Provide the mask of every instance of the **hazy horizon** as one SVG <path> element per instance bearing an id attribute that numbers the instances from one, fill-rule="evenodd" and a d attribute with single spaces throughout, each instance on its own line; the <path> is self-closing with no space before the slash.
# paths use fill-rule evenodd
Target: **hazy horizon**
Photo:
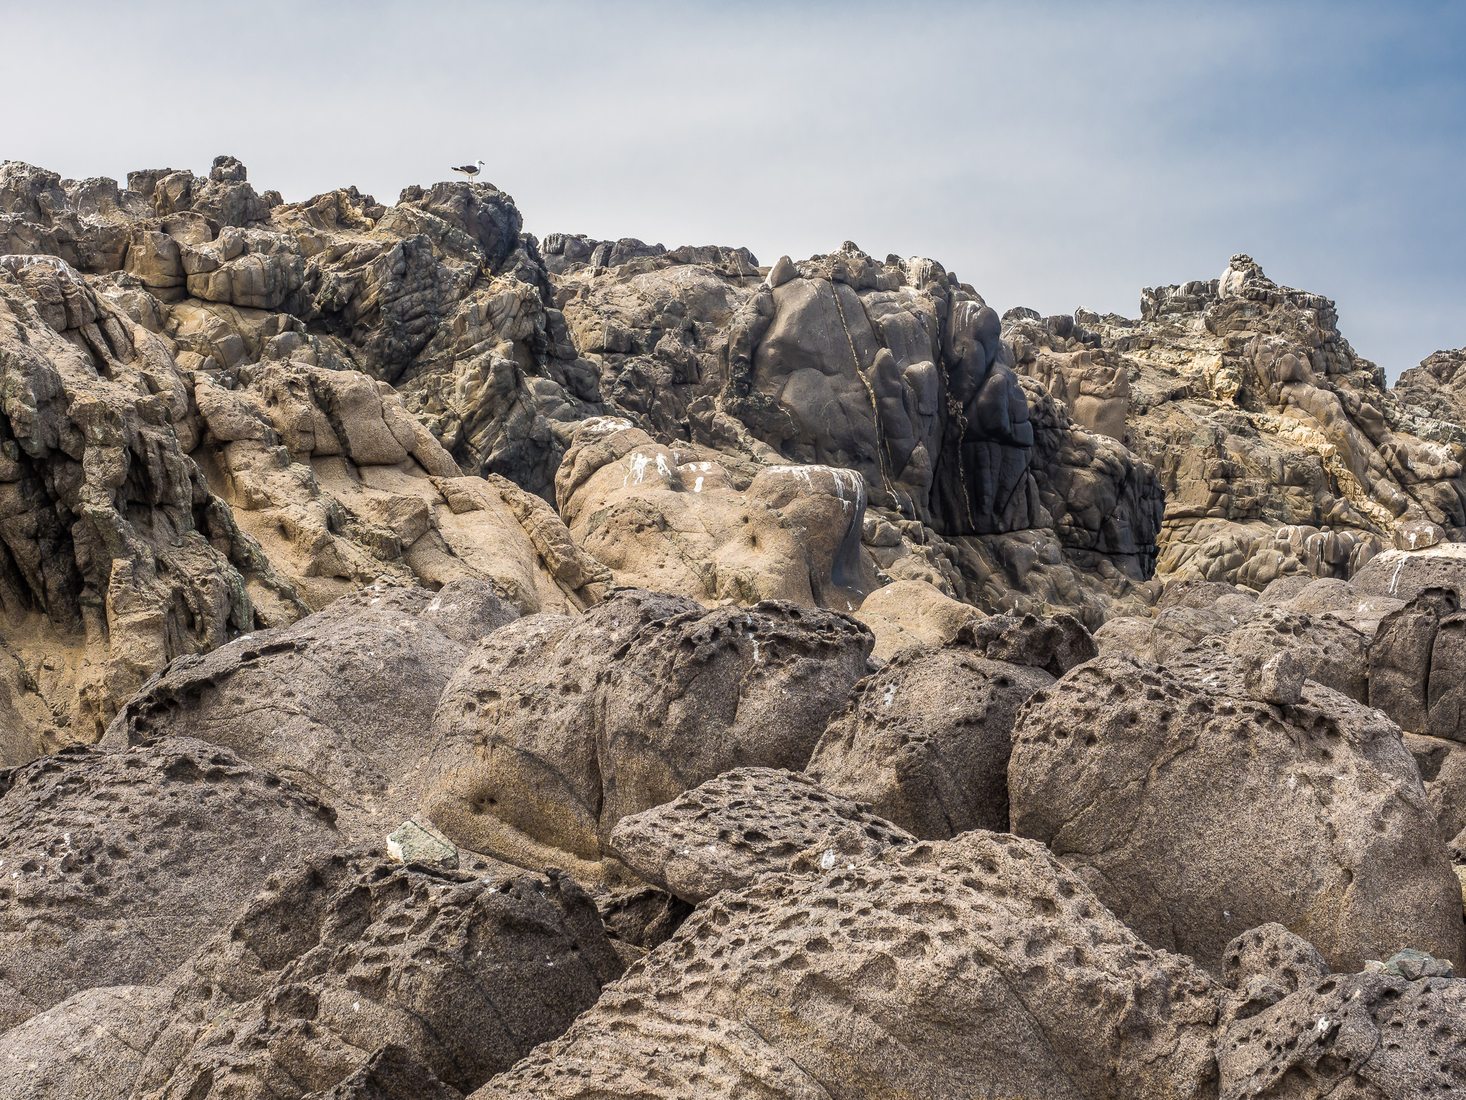
<path id="1" fill-rule="evenodd" d="M 1443 3 L 1195 6 L 1157 3 L 1012 5 L 933 3 L 563 3 L 536 5 L 325 3 L 299 8 L 274 2 L 220 12 L 171 2 L 0 8 L 12 47 L 12 85 L 32 93 L 0 121 L 0 159 L 22 159 L 77 179 L 163 165 L 203 173 L 220 152 L 240 157 L 255 185 L 295 200 L 351 183 L 390 203 L 404 186 L 450 178 L 449 165 L 484 158 L 484 177 L 515 197 L 530 233 L 748 246 L 764 261 L 829 251 L 848 238 L 872 254 L 930 255 L 1002 309 L 1024 304 L 1048 314 L 1083 308 L 1135 316 L 1141 287 L 1216 277 L 1234 252 L 1251 253 L 1275 280 L 1337 299 L 1344 336 L 1394 376 L 1436 349 L 1466 345 L 1466 204 L 1466 6 Z"/>

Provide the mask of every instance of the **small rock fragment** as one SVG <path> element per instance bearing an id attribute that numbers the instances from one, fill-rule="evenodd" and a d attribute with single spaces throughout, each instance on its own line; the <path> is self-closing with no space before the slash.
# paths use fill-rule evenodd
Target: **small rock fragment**
<path id="1" fill-rule="evenodd" d="M 403 863 L 415 863 L 457 869 L 459 865 L 459 853 L 457 847 L 445 836 L 428 822 L 410 819 L 389 835 L 387 841 L 387 852 L 390 857 Z"/>

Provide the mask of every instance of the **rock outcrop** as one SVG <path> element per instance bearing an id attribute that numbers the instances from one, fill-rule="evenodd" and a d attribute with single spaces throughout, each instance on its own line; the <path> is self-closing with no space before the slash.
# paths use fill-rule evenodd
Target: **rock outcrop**
<path id="1" fill-rule="evenodd" d="M 859 684 L 847 708 L 833 718 L 815 748 L 807 770 L 827 789 L 871 805 L 875 812 L 922 838 L 947 838 L 972 829 L 1008 830 L 1008 763 L 1014 719 L 1020 707 L 1032 694 L 1054 682 L 1052 676 L 1038 669 L 985 658 L 961 642 L 946 647 L 908 650 Z"/>
<path id="2" fill-rule="evenodd" d="M 862 857 L 895 845 L 914 843 L 915 838 L 861 804 L 831 793 L 806 775 L 777 769 L 740 767 L 698 786 L 666 804 L 622 818 L 610 835 L 608 849 L 639 875 L 694 905 L 726 889 L 737 890 L 748 887 L 762 874 L 787 870 L 797 858 L 819 851 L 816 860 L 826 871 L 836 862 L 850 860 L 852 850 Z"/>
<path id="3" fill-rule="evenodd" d="M 1042 840 L 1135 929 L 1157 946 L 1182 951 L 1215 970 L 1236 930 L 1274 921 L 1312 941 L 1335 968 L 1352 969 L 1410 946 L 1461 963 L 1464 938 L 1460 893 L 1416 767 L 1395 725 L 1380 713 L 1309 681 L 1295 704 L 1250 697 L 1236 663 L 1215 652 L 1194 665 L 1160 669 L 1121 657 L 1105 657 L 1080 666 L 1030 700 L 1016 722 L 1008 774 L 1013 831 Z"/>
<path id="4" fill-rule="evenodd" d="M 103 739 L 104 747 L 119 749 L 160 736 L 186 736 L 224 746 L 252 763 L 288 778 L 336 808 L 338 827 L 355 839 L 377 841 L 415 812 L 430 780 L 422 766 L 433 715 L 446 685 L 467 654 L 467 645 L 490 633 L 484 627 L 515 612 L 487 581 L 458 581 L 433 596 L 420 587 L 372 585 L 290 626 L 247 635 L 206 655 L 180 658 L 125 705 Z"/>
<path id="5" fill-rule="evenodd" d="M 437 437 L 416 417 L 427 390 L 453 387 L 430 368 L 417 390 L 403 382 L 408 363 L 459 308 L 476 316 L 526 284 L 508 273 L 479 278 L 479 267 L 512 264 L 519 216 L 505 197 L 485 191 L 414 193 L 391 211 L 344 191 L 296 208 L 264 202 L 232 161 L 204 181 L 184 173 L 138 174 L 127 192 L 90 182 L 67 189 L 51 174 L 10 162 L 0 169 L 0 206 L 10 253 L 0 260 L 0 522 L 0 603 L 5 617 L 0 681 L 30 733 L 4 739 L 3 751 L 12 765 L 65 743 L 94 740 L 123 699 L 174 656 L 207 650 L 258 627 L 279 626 L 385 575 L 434 587 L 465 576 L 498 580 L 525 610 L 585 605 L 606 578 L 604 568 L 580 554 L 548 507 L 511 483 L 464 476 L 442 437 L 478 472 L 502 469 L 547 492 L 561 445 L 537 482 L 516 461 L 474 460 L 441 421 Z M 542 276 L 526 293 L 538 302 L 548 291 Z"/>
<path id="6" fill-rule="evenodd" d="M 0 1063 L 14 1072 L 0 1087 L 0 1096 L 177 1098 L 270 1097 L 298 1100 L 336 1090 L 355 1096 L 452 1097 L 471 1091 L 543 1041 L 558 1035 L 622 970 L 589 897 L 561 876 L 546 879 L 480 863 L 473 874 L 406 867 L 361 854 L 330 854 L 306 861 L 291 872 L 275 875 L 244 911 L 184 966 L 157 985 L 86 990 L 0 1037 Z M 58 1059 L 72 1031 L 85 1036 L 87 1045 Z"/>
<path id="7" fill-rule="evenodd" d="M 705 610 L 689 601 L 628 589 L 579 618 L 533 615 L 503 628 L 478 644 L 450 681 L 433 718 L 434 746 L 426 767 L 438 777 L 426 798 L 425 810 L 445 833 L 466 847 L 518 862 L 576 867 L 593 876 L 609 833 L 623 817 L 659 805 L 733 767 L 750 766 L 803 769 L 831 712 L 842 706 L 865 672 L 873 639 L 852 618 L 778 602 Z"/>
<path id="8" fill-rule="evenodd" d="M 513 1097 L 971 1096 L 1195 1098 L 1213 1087 L 1212 1031 L 1219 1014 L 1222 989 L 1192 963 L 1144 945 L 1100 904 L 1083 884 L 1034 842 L 977 831 L 951 841 L 894 847 L 881 855 L 824 870 L 766 875 L 742 893 L 722 893 L 699 908 L 671 941 L 650 954 L 568 1030 L 474 1094 L 473 1100 Z M 1145 1012 L 1145 1027 L 1126 1024 L 1136 1011 Z"/>
<path id="9" fill-rule="evenodd" d="M 1139 319 L 995 310 L 933 259 L 871 258 L 854 245 L 765 268 L 747 249 L 529 235 L 513 199 L 485 182 L 408 187 L 391 206 L 349 187 L 289 204 L 224 156 L 203 176 L 167 168 L 75 182 L 18 162 L 0 163 L 0 1100 L 490 1100 L 495 1097 L 1019 1097 L 1049 1100 L 1411 1100 L 1466 1092 L 1466 901 L 1466 356 L 1437 352 L 1393 388 L 1346 343 L 1329 299 L 1277 285 L 1242 255 L 1217 280 L 1145 290 Z"/>
<path id="10" fill-rule="evenodd" d="M 1241 583 L 1260 590 L 1273 579 L 1293 573 L 1346 578 L 1380 550 L 1393 545 L 1425 546 L 1466 524 L 1466 483 L 1461 479 L 1466 435 L 1438 418 L 1450 405 L 1420 401 L 1421 392 L 1450 393 L 1450 357 L 1435 357 L 1390 392 L 1381 370 L 1357 355 L 1341 334 L 1333 301 L 1278 285 L 1248 256 L 1237 255 L 1218 279 L 1144 290 L 1139 320 L 1079 311 L 1072 317 L 1040 318 L 1028 310 L 1009 311 L 1004 329 L 1020 373 L 1040 383 L 1077 420 L 1124 443 L 1157 471 L 1166 500 L 1157 570 L 1161 575 Z"/>
<path id="11" fill-rule="evenodd" d="M 589 897 L 561 876 L 545 880 L 521 873 L 455 873 L 368 859 L 339 857 L 307 866 L 255 900 L 245 916 L 192 961 L 175 994 L 171 1028 L 154 1043 L 135 1089 L 159 1100 L 235 1096 L 299 1098 L 334 1088 L 370 1068 L 372 1056 L 390 1044 L 401 1069 L 416 1064 L 422 1078 L 466 1094 L 566 1028 L 622 970 Z"/>

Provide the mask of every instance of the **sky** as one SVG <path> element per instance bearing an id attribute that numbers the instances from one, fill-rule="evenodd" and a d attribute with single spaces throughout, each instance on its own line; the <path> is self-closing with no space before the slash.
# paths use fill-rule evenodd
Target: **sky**
<path id="1" fill-rule="evenodd" d="M 203 3 L 0 0 L 8 92 L 0 106 L 0 159 L 22 159 L 77 179 L 163 165 L 203 173 L 220 152 L 243 159 L 256 186 L 295 200 L 351 183 L 389 203 L 404 186 L 449 178 L 448 166 L 483 158 L 485 178 L 514 196 L 529 232 L 748 246 L 765 262 L 829 251 L 851 239 L 871 254 L 931 255 L 1002 310 L 1024 304 L 1049 315 L 1083 308 L 1136 316 L 1140 287 L 1218 276 L 1234 252 L 1250 253 L 1275 280 L 1336 298 L 1345 337 L 1394 376 L 1436 349 L 1466 344 L 1466 3 L 1442 2 L 1023 3 L 778 0 L 430 2 Z"/>

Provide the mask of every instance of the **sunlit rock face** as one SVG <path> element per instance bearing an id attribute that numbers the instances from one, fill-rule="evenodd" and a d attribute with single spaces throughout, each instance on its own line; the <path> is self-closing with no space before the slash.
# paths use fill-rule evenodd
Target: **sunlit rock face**
<path id="1" fill-rule="evenodd" d="M 1334 303 L 1319 295 L 1277 286 L 1250 257 L 1238 255 L 1218 279 L 1145 290 L 1139 320 L 1081 312 L 1072 317 L 1041 319 L 1029 311 L 1010 312 L 1005 329 L 1025 373 L 1041 381 L 1077 419 L 1120 439 L 1155 468 L 1166 494 L 1157 570 L 1161 575 L 1237 582 L 1259 590 L 1278 577 L 1297 573 L 1345 579 L 1384 547 L 1423 548 L 1466 523 L 1461 464 L 1466 455 L 1454 390 L 1459 356 L 1440 352 L 1388 390 L 1379 367 L 1359 357 L 1340 333 Z"/>

